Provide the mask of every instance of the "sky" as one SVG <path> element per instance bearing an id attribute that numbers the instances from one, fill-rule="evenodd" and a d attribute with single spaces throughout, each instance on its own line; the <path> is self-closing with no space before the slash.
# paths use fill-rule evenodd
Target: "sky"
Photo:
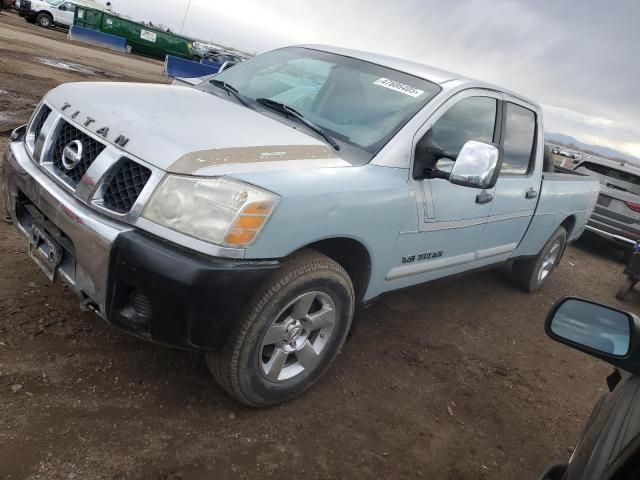
<path id="1" fill-rule="evenodd" d="M 184 33 L 250 52 L 260 53 L 282 46 L 304 43 L 319 43 L 370 51 L 410 59 L 499 85 L 531 98 L 544 106 L 545 131 L 570 135 L 585 143 L 609 147 L 640 158 L 640 0 L 399 0 L 374 2 L 362 0 L 231 0 L 111 0 L 114 11 L 137 19 L 163 23 L 180 32 L 184 20 Z"/>

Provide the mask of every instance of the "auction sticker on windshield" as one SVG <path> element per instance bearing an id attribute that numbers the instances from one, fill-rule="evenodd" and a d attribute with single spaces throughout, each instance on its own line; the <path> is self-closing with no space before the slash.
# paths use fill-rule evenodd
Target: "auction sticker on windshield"
<path id="1" fill-rule="evenodd" d="M 424 91 L 403 83 L 382 77 L 375 81 L 374 84 L 399 92 L 412 97 L 416 98 L 424 93 Z"/>

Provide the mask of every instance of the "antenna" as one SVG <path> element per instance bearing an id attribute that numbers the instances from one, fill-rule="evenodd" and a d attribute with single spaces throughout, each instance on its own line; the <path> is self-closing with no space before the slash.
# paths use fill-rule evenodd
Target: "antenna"
<path id="1" fill-rule="evenodd" d="M 191 0 L 188 0 L 188 3 L 186 8 L 184 17 L 182 23 L 180 31 L 181 35 L 184 31 L 184 28 L 187 17 L 190 8 L 191 2 Z"/>

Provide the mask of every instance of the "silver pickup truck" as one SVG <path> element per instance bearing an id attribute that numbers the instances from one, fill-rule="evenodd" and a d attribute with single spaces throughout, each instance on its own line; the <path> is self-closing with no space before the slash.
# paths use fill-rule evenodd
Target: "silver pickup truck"
<path id="1" fill-rule="evenodd" d="M 265 406 L 288 400 L 308 388 L 330 366 L 346 339 L 356 310 L 386 292 L 488 266 L 512 262 L 515 282 L 527 292 L 538 290 L 560 260 L 567 243 L 579 237 L 594 208 L 600 185 L 588 176 L 543 172 L 543 118 L 538 104 L 497 87 L 412 62 L 367 53 L 317 46 L 282 48 L 247 61 L 191 87 L 124 83 L 79 83 L 62 85 L 48 92 L 27 126 L 15 130 L 4 157 L 5 206 L 16 227 L 28 237 L 29 253 L 50 279 L 61 278 L 80 296 L 82 305 L 123 330 L 157 343 L 204 352 L 213 375 L 230 394 L 247 405 Z"/>

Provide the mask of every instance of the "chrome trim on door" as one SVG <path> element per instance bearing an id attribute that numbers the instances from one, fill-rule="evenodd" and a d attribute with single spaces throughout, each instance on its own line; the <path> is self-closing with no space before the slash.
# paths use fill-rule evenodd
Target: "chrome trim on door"
<path id="1" fill-rule="evenodd" d="M 439 270 L 494 257 L 505 256 L 504 260 L 508 259 L 517 246 L 517 243 L 509 244 L 482 250 L 472 253 L 464 254 L 432 261 L 430 260 L 398 266 L 391 269 L 384 278 L 388 281 L 428 272 Z M 497 263 L 502 260 L 496 260 Z"/>
<path id="2" fill-rule="evenodd" d="M 507 213 L 488 217 L 484 217 L 472 219 L 458 220 L 439 222 L 432 222 L 425 224 L 422 231 L 436 231 L 441 230 L 462 228 L 507 220 L 524 217 L 531 217 L 533 214 L 533 210 L 528 211 L 524 211 Z"/>

